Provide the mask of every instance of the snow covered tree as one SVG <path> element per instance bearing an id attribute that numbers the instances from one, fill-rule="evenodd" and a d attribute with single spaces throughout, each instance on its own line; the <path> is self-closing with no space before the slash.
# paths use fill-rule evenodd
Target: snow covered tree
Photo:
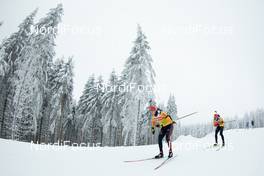
<path id="1" fill-rule="evenodd" d="M 177 119 L 177 106 L 176 104 L 174 95 L 170 95 L 168 100 L 166 109 L 168 114 L 175 120 Z"/>
<path id="2" fill-rule="evenodd" d="M 173 120 L 176 120 L 178 116 L 177 115 L 177 106 L 176 104 L 174 95 L 170 95 L 168 100 L 166 110 L 167 108 L 167 113 L 171 116 Z M 173 138 L 176 139 L 180 134 L 180 128 L 181 126 L 179 120 L 175 126 L 174 125 Z"/>
<path id="3" fill-rule="evenodd" d="M 125 93 L 125 102 L 122 108 L 122 116 L 124 117 L 122 120 L 124 127 L 125 145 L 137 145 L 140 137 L 139 134 L 139 126 L 140 118 L 142 118 L 142 114 L 149 100 L 154 97 L 153 88 L 155 83 L 154 81 L 155 73 L 152 66 L 153 61 L 149 53 L 150 48 L 146 39 L 146 37 L 142 31 L 141 27 L 138 24 L 138 28 L 136 40 L 134 41 L 134 45 L 130 54 L 130 55 L 125 64 L 125 67 L 123 71 L 123 76 L 125 85 L 129 86 L 129 90 Z"/>
<path id="4" fill-rule="evenodd" d="M 164 102 L 160 102 L 157 107 L 162 110 L 165 111 L 167 111 L 167 109 Z"/>
<path id="5" fill-rule="evenodd" d="M 96 82 L 96 88 L 95 86 L 96 93 L 91 103 L 94 103 L 93 107 L 91 108 L 90 113 L 93 114 L 92 123 L 92 143 L 101 143 L 102 145 L 103 133 L 103 128 L 101 120 L 102 120 L 102 112 L 101 114 L 102 106 L 102 96 L 104 95 L 103 86 L 103 81 L 102 76 L 99 76 Z"/>
<path id="6" fill-rule="evenodd" d="M 8 38 L 4 40 L 0 47 L 0 50 L 4 50 L 3 51 L 2 59 L 6 61 L 9 65 L 10 66 L 10 70 L 9 71 L 13 73 L 17 65 L 15 65 L 16 60 L 20 58 L 19 57 L 21 54 L 22 49 L 29 44 L 29 38 L 31 35 L 31 26 L 32 28 L 34 18 L 37 12 L 37 9 L 36 9 L 28 16 L 26 18 L 18 27 L 19 29 L 19 31 L 14 33 Z"/>
<path id="7" fill-rule="evenodd" d="M 50 90 L 52 95 L 50 103 L 51 112 L 50 113 L 49 123 L 50 125 L 49 131 L 51 132 L 51 138 L 53 142 L 57 142 L 58 141 L 62 142 L 64 140 L 64 136 L 66 128 L 65 128 L 72 119 L 71 113 L 72 111 L 72 103 L 73 81 L 73 71 L 72 58 L 70 58 L 67 63 L 64 63 L 63 59 L 59 60 L 56 61 L 54 65 L 53 69 L 51 72 L 50 79 L 49 84 L 50 82 Z"/>
<path id="8" fill-rule="evenodd" d="M 91 76 L 90 76 L 85 86 L 82 96 L 80 98 L 78 105 L 78 113 L 81 114 L 85 114 L 89 112 L 90 108 L 90 107 L 87 106 L 89 102 L 88 102 L 90 98 L 90 92 L 92 92 L 95 86 L 95 76 L 93 75 Z"/>
<path id="9" fill-rule="evenodd" d="M 13 123 L 13 99 L 19 79 L 14 73 L 21 67 L 21 57 L 23 49 L 28 46 L 30 42 L 29 41 L 31 35 L 30 31 L 33 24 L 33 20 L 38 10 L 34 10 L 19 26 L 19 30 L 13 34 L 8 38 L 4 40 L 0 47 L 0 98 L 1 96 L 0 103 L 0 117 L 1 125 L 0 136 L 6 138 L 11 138 L 11 134 L 12 126 L 15 127 Z"/>
<path id="10" fill-rule="evenodd" d="M 95 85 L 95 79 L 93 74 L 92 76 L 90 76 L 86 84 L 85 85 L 84 90 L 79 100 L 77 107 L 77 121 L 78 137 L 77 141 L 80 143 L 84 141 L 87 133 L 90 133 L 85 129 L 87 129 L 87 125 L 90 117 L 89 116 L 89 109 L 87 105 L 88 105 L 90 97 L 90 93 L 93 89 Z"/>
<path id="11" fill-rule="evenodd" d="M 117 142 L 117 131 L 118 129 L 121 125 L 120 109 L 118 101 L 119 91 L 118 86 L 119 88 L 119 82 L 118 77 L 115 72 L 116 71 L 113 71 L 110 76 L 109 82 L 107 86 L 104 91 L 105 92 L 102 98 L 102 122 L 105 135 L 104 139 L 106 144 L 107 145 L 111 146 L 115 146 Z"/>
<path id="12" fill-rule="evenodd" d="M 81 135 L 81 139 L 79 139 L 80 142 L 85 141 L 83 142 L 98 143 L 102 143 L 103 134 L 102 123 L 101 124 L 102 114 L 101 115 L 102 104 L 101 99 L 103 95 L 103 82 L 102 77 L 99 77 L 97 82 L 96 80 L 95 82 L 95 78 L 93 74 L 88 80 L 83 93 L 79 101 L 78 108 L 78 118 L 80 131 Z"/>
<path id="13" fill-rule="evenodd" d="M 64 141 L 70 141 L 70 143 L 74 143 L 78 142 L 77 140 L 78 136 L 76 135 L 78 135 L 77 126 L 76 109 L 76 105 L 75 101 L 73 101 L 71 107 L 71 113 L 68 117 L 65 123 L 64 124 L 65 133 L 64 136 Z"/>
<path id="14" fill-rule="evenodd" d="M 47 126 L 49 118 L 47 114 L 49 112 L 47 108 L 49 103 L 47 98 L 50 93 L 48 87 L 48 73 L 52 64 L 53 58 L 55 54 L 54 45 L 55 47 L 55 40 L 57 33 L 57 27 L 60 21 L 63 12 L 62 5 L 60 4 L 55 8 L 50 10 L 46 17 L 41 19 L 35 26 L 38 29 L 46 29 L 45 32 L 37 32 L 32 34 L 30 38 L 30 46 L 25 47 L 21 55 L 21 63 L 22 67 L 17 72 L 19 82 L 17 82 L 17 90 L 14 96 L 14 116 L 12 126 L 12 138 L 14 138 L 16 131 L 16 125 L 17 119 L 23 118 L 24 114 L 22 113 L 26 107 L 32 109 L 33 124 L 35 139 L 40 142 L 45 139 L 47 135 L 47 131 L 44 131 L 44 126 Z M 29 102 L 26 100 L 28 99 L 32 100 Z"/>
<path id="15" fill-rule="evenodd" d="M 154 136 L 151 132 L 152 120 L 152 113 L 150 112 L 148 107 L 151 106 L 156 105 L 156 103 L 154 99 L 150 99 L 142 114 L 141 113 L 141 118 L 139 120 L 139 129 L 138 134 L 139 132 L 139 138 L 138 145 L 142 145 L 155 144 L 157 143 L 158 133 L 155 133 Z"/>

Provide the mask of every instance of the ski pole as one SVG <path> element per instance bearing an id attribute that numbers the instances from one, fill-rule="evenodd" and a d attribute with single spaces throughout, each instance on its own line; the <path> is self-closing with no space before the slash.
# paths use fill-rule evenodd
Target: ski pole
<path id="1" fill-rule="evenodd" d="M 189 114 L 188 114 L 180 117 L 175 120 L 176 121 L 187 117 L 195 114 L 199 112 L 194 112 Z"/>
<path id="2" fill-rule="evenodd" d="M 228 123 L 236 121 L 237 120 L 230 120 L 232 121 L 227 121 L 223 123 Z"/>

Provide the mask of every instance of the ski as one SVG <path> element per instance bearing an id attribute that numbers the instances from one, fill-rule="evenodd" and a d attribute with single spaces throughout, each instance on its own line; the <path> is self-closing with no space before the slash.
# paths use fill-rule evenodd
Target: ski
<path id="1" fill-rule="evenodd" d="M 216 151 L 219 151 L 225 147 L 223 146 L 221 146 L 217 148 Z"/>
<path id="2" fill-rule="evenodd" d="M 216 151 L 218 151 L 223 147 L 220 147 L 216 148 L 215 152 Z"/>
<path id="3" fill-rule="evenodd" d="M 142 162 L 143 161 L 154 160 L 158 158 L 155 158 L 151 157 L 153 158 L 148 158 L 135 160 L 131 160 L 123 161 L 128 163 L 133 162 Z"/>
<path id="4" fill-rule="evenodd" d="M 160 168 L 164 165 L 169 161 L 176 157 L 177 156 L 174 156 L 170 158 L 167 158 L 160 164 L 156 167 L 153 169 L 156 170 Z"/>
<path id="5" fill-rule="evenodd" d="M 214 146 L 216 145 L 211 145 L 205 148 L 205 151 L 207 149 L 211 149 L 209 150 L 214 149 L 220 147 L 219 143 L 218 145 Z"/>

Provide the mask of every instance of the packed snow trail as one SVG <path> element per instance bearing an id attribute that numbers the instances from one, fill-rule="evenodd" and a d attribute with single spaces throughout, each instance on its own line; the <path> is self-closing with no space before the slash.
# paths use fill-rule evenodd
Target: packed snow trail
<path id="1" fill-rule="evenodd" d="M 46 149 L 37 150 L 38 145 L 32 145 L 28 143 L 19 142 L 8 140 L 0 139 L 0 153 L 1 159 L 0 164 L 1 176 L 74 176 L 92 175 L 105 176 L 111 175 L 120 176 L 151 176 L 155 175 L 178 176 L 247 176 L 263 176 L 264 156 L 263 158 L 264 150 L 264 128 L 261 129 L 237 130 L 224 131 L 227 147 L 218 151 L 208 148 L 214 141 L 214 133 L 210 134 L 203 138 L 199 139 L 188 136 L 181 136 L 178 140 L 173 143 L 175 158 L 157 170 L 154 170 L 165 158 L 140 162 L 126 163 L 123 161 L 147 158 L 151 158 L 158 153 L 158 145 L 131 147 L 106 147 L 90 148 L 84 147 L 80 148 L 64 147 L 57 147 Z M 168 154 L 167 149 L 164 144 L 165 157 Z"/>

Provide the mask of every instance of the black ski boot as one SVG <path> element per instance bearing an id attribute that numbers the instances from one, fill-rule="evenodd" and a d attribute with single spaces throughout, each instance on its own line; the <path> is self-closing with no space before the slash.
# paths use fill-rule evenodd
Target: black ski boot
<path id="1" fill-rule="evenodd" d="M 173 153 L 174 152 L 170 151 L 169 152 L 168 158 L 169 158 L 173 157 Z"/>
<path id="2" fill-rule="evenodd" d="M 216 142 L 213 146 L 215 147 L 219 145 L 217 144 Z"/>
<path id="3" fill-rule="evenodd" d="M 155 156 L 155 159 L 163 158 L 163 156 L 164 156 L 162 152 L 161 153 Z"/>
<path id="4" fill-rule="evenodd" d="M 223 143 L 222 146 L 223 148 L 225 145 L 225 143 Z"/>

